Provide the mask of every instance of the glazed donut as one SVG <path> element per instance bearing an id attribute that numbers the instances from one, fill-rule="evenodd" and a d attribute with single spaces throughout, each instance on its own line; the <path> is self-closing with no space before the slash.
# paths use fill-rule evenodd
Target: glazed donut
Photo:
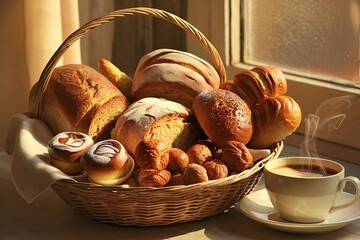
<path id="1" fill-rule="evenodd" d="M 84 167 L 88 175 L 89 181 L 95 183 L 103 185 L 116 185 L 120 184 L 126 180 L 131 174 L 134 168 L 134 162 L 132 158 L 128 155 L 125 149 L 121 143 L 117 141 L 112 139 L 108 139 L 99 142 L 90 147 L 82 156 Z"/>
<path id="2" fill-rule="evenodd" d="M 83 165 L 80 159 L 81 155 L 94 143 L 92 138 L 86 134 L 79 132 L 73 132 L 69 131 L 67 132 L 62 132 L 54 136 L 49 142 L 47 146 L 50 158 L 50 163 L 62 171 L 67 174 L 74 174 L 83 171 Z"/>

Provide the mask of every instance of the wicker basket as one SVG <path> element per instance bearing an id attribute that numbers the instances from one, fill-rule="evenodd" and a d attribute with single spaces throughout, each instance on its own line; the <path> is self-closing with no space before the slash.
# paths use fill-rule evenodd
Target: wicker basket
<path id="1" fill-rule="evenodd" d="M 284 144 L 280 142 L 273 145 L 269 156 L 259 161 L 251 168 L 239 174 L 222 179 L 185 186 L 177 186 L 157 188 L 143 187 L 101 186 L 86 182 L 75 182 L 62 180 L 55 183 L 51 186 L 59 196 L 69 205 L 85 216 L 103 222 L 121 225 L 151 226 L 178 223 L 198 220 L 221 213 L 230 208 L 243 197 L 253 190 L 261 178 L 263 166 L 267 161 L 277 158 Z M 40 77 L 34 98 L 30 102 L 30 109 L 36 118 L 41 119 L 41 108 L 43 96 L 53 70 L 63 53 L 76 41 L 92 29 L 116 18 L 141 14 L 158 18 L 174 24 L 180 27 L 197 38 L 210 55 L 222 82 L 226 80 L 225 70 L 218 52 L 203 34 L 186 21 L 166 11 L 150 8 L 131 8 L 114 11 L 89 22 L 71 34 L 61 45 L 46 65 Z"/>

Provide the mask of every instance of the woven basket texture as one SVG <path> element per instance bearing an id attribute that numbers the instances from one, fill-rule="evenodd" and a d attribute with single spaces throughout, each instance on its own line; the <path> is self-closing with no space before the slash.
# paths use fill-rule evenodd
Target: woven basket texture
<path id="1" fill-rule="evenodd" d="M 86 182 L 59 181 L 53 184 L 52 188 L 67 204 L 83 215 L 101 222 L 121 225 L 152 226 L 186 222 L 203 219 L 223 212 L 235 205 L 238 201 L 253 190 L 261 178 L 263 167 L 265 163 L 278 157 L 283 147 L 283 142 L 278 142 L 271 147 L 272 153 L 267 157 L 259 161 L 251 168 L 241 173 L 224 178 L 207 182 L 184 186 L 177 186 L 157 188 L 143 187 L 101 186 Z M 94 28 L 117 18 L 138 15 L 145 15 L 167 21 L 181 28 L 196 38 L 210 55 L 214 66 L 220 77 L 221 83 L 226 80 L 225 69 L 219 54 L 215 48 L 202 33 L 186 21 L 170 13 L 159 9 L 139 7 L 117 10 L 89 22 L 71 34 L 60 46 L 46 65 L 39 79 L 35 97 L 30 100 L 30 109 L 35 118 L 42 119 L 41 110 L 43 96 L 53 70 L 61 56 L 72 44 Z"/>

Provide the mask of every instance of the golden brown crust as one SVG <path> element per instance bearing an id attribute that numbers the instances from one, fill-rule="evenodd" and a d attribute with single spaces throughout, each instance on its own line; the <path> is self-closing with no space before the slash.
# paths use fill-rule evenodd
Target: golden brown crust
<path id="1" fill-rule="evenodd" d="M 85 65 L 77 64 L 69 64 L 54 69 L 45 92 L 41 112 L 44 121 L 55 134 L 66 131 L 78 131 L 83 132 L 96 139 L 105 137 L 101 135 L 109 134 L 108 129 L 108 124 L 114 124 L 116 117 L 128 106 L 128 101 L 124 95 L 110 82 L 105 77 L 95 70 Z M 35 94 L 36 91 L 32 90 L 30 94 Z M 33 90 L 38 86 L 35 84 Z M 32 99 L 34 96 L 30 96 Z"/>
<path id="2" fill-rule="evenodd" d="M 255 148 L 267 148 L 272 144 L 283 140 L 292 133 L 299 127 L 301 119 L 301 110 L 298 104 L 292 98 L 285 96 L 287 89 L 287 82 L 281 70 L 275 67 L 269 66 L 260 66 L 235 75 L 234 80 L 223 83 L 220 87 L 222 89 L 226 89 L 235 93 L 246 101 L 253 113 L 254 121 L 254 132 L 251 141 L 249 142 L 249 146 Z"/>
<path id="3" fill-rule="evenodd" d="M 173 171 L 180 171 L 184 169 L 189 163 L 189 158 L 187 154 L 182 150 L 178 148 L 171 148 L 169 151 L 169 163 L 167 167 L 168 170 Z"/>
<path id="4" fill-rule="evenodd" d="M 138 145 L 135 151 L 135 155 L 134 155 L 137 165 L 142 169 L 148 168 L 149 169 L 163 170 L 164 169 L 168 166 L 169 160 L 169 150 L 167 146 L 161 141 L 157 139 L 149 139 L 145 140 L 142 140 Z"/>
<path id="5" fill-rule="evenodd" d="M 205 162 L 203 165 L 203 167 L 207 170 L 207 174 L 209 178 L 209 180 L 212 180 L 224 178 L 228 176 L 228 169 L 226 165 L 220 160 L 216 159 L 213 159 L 213 160 Z"/>
<path id="6" fill-rule="evenodd" d="M 259 66 L 247 71 L 235 75 L 234 79 L 234 83 L 241 89 L 236 93 L 245 100 L 249 100 L 248 105 L 253 106 L 267 98 L 272 97 L 280 96 L 285 94 L 287 90 L 287 82 L 282 72 L 278 68 L 270 66 L 266 67 L 262 66 Z"/>
<path id="7" fill-rule="evenodd" d="M 205 91 L 201 93 L 196 97 L 192 106 L 192 110 L 200 125 L 210 140 L 216 144 L 220 148 L 224 146 L 227 141 L 234 140 L 242 142 L 246 144 L 249 142 L 253 132 L 253 124 L 252 113 L 245 101 L 241 99 L 238 95 L 230 91 L 222 89 Z"/>
<path id="8" fill-rule="evenodd" d="M 147 97 L 154 97 L 165 98 L 172 101 L 178 102 L 187 107 L 190 108 L 193 100 L 196 96 L 196 95 L 205 90 L 218 88 L 220 84 L 220 79 L 217 72 L 215 70 L 210 64 L 192 54 L 185 52 L 169 49 L 158 49 L 143 56 L 138 65 L 134 75 L 131 96 L 134 101 Z"/>
<path id="9" fill-rule="evenodd" d="M 99 181 L 104 181 L 108 180 L 110 181 L 118 179 L 126 175 L 127 173 L 125 166 L 128 160 L 128 156 L 125 149 L 120 142 L 115 140 L 109 139 L 108 140 L 104 140 L 94 144 L 82 155 L 82 159 L 89 178 L 95 182 Z"/>
<path id="10" fill-rule="evenodd" d="M 200 144 L 200 143 L 192 146 L 187 152 L 187 154 L 189 158 L 189 163 L 195 163 L 201 165 L 207 161 L 210 161 L 212 158 L 212 153 L 208 146 L 204 145 L 206 144 Z"/>
<path id="11" fill-rule="evenodd" d="M 139 186 L 144 187 L 162 187 L 166 185 L 169 182 L 171 178 L 171 174 L 168 170 L 164 169 L 165 170 L 148 169 L 141 169 L 138 174 L 138 182 Z"/>
<path id="12" fill-rule="evenodd" d="M 144 98 L 131 104 L 118 118 L 115 127 L 111 132 L 111 137 L 121 142 L 132 156 L 134 156 L 136 147 L 141 140 L 155 138 L 160 139 L 166 143 L 168 147 L 175 147 L 188 150 L 187 149 L 198 141 L 199 135 L 199 127 L 188 109 L 178 103 L 164 99 L 150 97 L 148 98 Z"/>
<path id="13" fill-rule="evenodd" d="M 223 148 L 222 157 L 221 161 L 222 160 L 228 168 L 230 172 L 233 172 L 238 173 L 244 171 L 244 170 L 252 167 L 253 165 L 253 159 L 251 154 L 247 147 L 242 143 L 237 141 L 229 141 L 225 147 Z"/>
<path id="14" fill-rule="evenodd" d="M 206 182 L 209 180 L 206 169 L 202 166 L 198 164 L 194 163 L 190 163 L 185 169 L 183 174 L 184 176 L 184 181 L 185 185 L 188 185 L 197 183 Z"/>
<path id="15" fill-rule="evenodd" d="M 300 124 L 302 116 L 300 107 L 295 100 L 288 96 L 278 96 L 276 97 L 268 98 L 261 103 L 257 105 L 253 108 L 254 122 L 254 132 L 253 137 L 247 146 L 254 148 L 267 148 L 272 144 L 282 140 L 291 134 L 297 129 Z"/>
<path id="16" fill-rule="evenodd" d="M 170 181 L 167 184 L 167 186 L 185 185 L 184 180 L 184 176 L 180 173 L 174 173 L 176 174 L 172 174 Z"/>

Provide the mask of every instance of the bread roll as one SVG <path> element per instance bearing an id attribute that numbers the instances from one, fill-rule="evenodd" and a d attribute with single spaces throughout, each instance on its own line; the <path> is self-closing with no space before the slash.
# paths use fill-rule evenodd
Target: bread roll
<path id="1" fill-rule="evenodd" d="M 195 163 L 190 163 L 185 169 L 183 174 L 184 178 L 184 181 L 185 185 L 195 184 L 198 183 L 205 182 L 209 181 L 209 180 L 206 169 L 202 166 Z"/>
<path id="2" fill-rule="evenodd" d="M 51 164 L 61 170 L 67 174 L 73 174 L 78 173 L 83 171 L 83 164 L 80 160 L 81 155 L 91 146 L 93 145 L 93 139 L 89 136 L 83 133 L 77 132 L 63 132 L 54 136 L 48 143 L 47 147 L 49 154 Z"/>
<path id="3" fill-rule="evenodd" d="M 187 154 L 182 150 L 178 148 L 171 148 L 169 151 L 169 163 L 167 167 L 168 170 L 173 171 L 182 171 L 189 163 L 189 158 Z"/>
<path id="4" fill-rule="evenodd" d="M 69 64 L 54 69 L 45 92 L 42 105 L 41 114 L 43 121 L 47 124 L 54 134 L 66 131 L 78 131 L 87 134 L 97 141 L 111 137 L 110 132 L 114 125 L 116 118 L 124 111 L 128 104 L 126 97 L 108 80 L 98 72 L 89 66 L 78 64 Z M 35 84 L 30 94 L 30 98 L 34 97 L 36 86 Z"/>
<path id="5" fill-rule="evenodd" d="M 222 157 L 221 161 L 222 160 L 228 168 L 230 172 L 239 173 L 253 166 L 253 158 L 251 153 L 249 150 L 243 143 L 235 141 L 229 141 L 225 147 L 223 148 Z"/>
<path id="6" fill-rule="evenodd" d="M 157 139 L 145 139 L 141 141 L 140 142 L 135 149 L 135 153 L 134 157 L 136 162 L 139 167 L 143 169 L 147 168 L 159 170 L 163 170 L 164 169 L 168 166 L 169 162 L 169 151 L 168 147 L 164 142 Z"/>
<path id="7" fill-rule="evenodd" d="M 196 97 L 192 106 L 192 110 L 201 127 L 204 131 L 210 140 L 216 144 L 220 148 L 226 145 L 227 142 L 231 140 L 243 142 L 245 145 L 250 141 L 253 131 L 253 124 L 252 113 L 246 102 L 233 92 L 221 89 L 208 90 L 201 93 Z"/>
<path id="8" fill-rule="evenodd" d="M 267 148 L 272 144 L 283 140 L 292 133 L 299 127 L 301 120 L 301 110 L 299 105 L 291 97 L 285 96 L 287 89 L 287 82 L 281 70 L 275 67 L 267 66 L 269 67 L 261 66 L 235 75 L 234 79 L 221 84 L 220 89 L 225 89 L 234 92 L 246 101 L 253 113 L 254 121 L 254 130 L 253 137 L 247 146 L 254 148 Z"/>
<path id="9" fill-rule="evenodd" d="M 112 139 L 108 139 L 96 143 L 92 146 L 82 155 L 82 159 L 84 163 L 84 167 L 88 175 L 89 181 L 92 182 L 103 185 L 116 185 L 120 184 L 125 181 L 130 177 L 132 172 L 134 169 L 134 161 L 127 153 L 125 149 L 121 143 L 117 141 Z"/>
<path id="10" fill-rule="evenodd" d="M 145 98 L 131 104 L 119 117 L 117 120 L 115 128 L 111 132 L 111 137 L 121 142 L 132 156 L 134 156 L 137 145 L 144 139 L 161 139 L 168 148 L 175 147 L 186 151 L 198 141 L 200 131 L 195 119 L 192 116 L 189 110 L 182 105 L 178 103 L 164 99 L 154 98 Z"/>
<path id="11" fill-rule="evenodd" d="M 166 185 L 170 180 L 171 178 L 171 174 L 168 170 L 164 169 L 165 170 L 147 169 L 142 169 L 139 171 L 138 178 L 138 183 L 140 187 L 162 187 Z"/>
<path id="12" fill-rule="evenodd" d="M 171 178 L 170 180 L 167 184 L 167 186 L 174 186 L 181 185 L 185 185 L 184 180 L 184 176 L 180 173 L 176 173 L 172 175 L 171 174 Z"/>
<path id="13" fill-rule="evenodd" d="M 187 152 L 187 154 L 189 159 L 189 163 L 195 163 L 201 165 L 207 161 L 209 161 L 213 158 L 212 153 L 211 151 L 207 145 L 198 143 L 198 144 L 193 145 Z"/>
<path id="14" fill-rule="evenodd" d="M 220 160 L 216 159 L 213 159 L 213 160 L 205 162 L 203 165 L 203 166 L 207 171 L 207 173 L 209 180 L 214 180 L 224 178 L 228 176 L 228 169 L 226 165 Z"/>
<path id="15" fill-rule="evenodd" d="M 131 93 L 132 100 L 135 101 L 147 97 L 158 97 L 163 98 L 180 103 L 189 108 L 191 107 L 193 100 L 200 92 L 210 89 L 217 89 L 220 84 L 220 77 L 214 68 L 206 61 L 192 54 L 185 52 L 169 49 L 160 49 L 149 53 L 142 57 L 135 71 Z"/>

